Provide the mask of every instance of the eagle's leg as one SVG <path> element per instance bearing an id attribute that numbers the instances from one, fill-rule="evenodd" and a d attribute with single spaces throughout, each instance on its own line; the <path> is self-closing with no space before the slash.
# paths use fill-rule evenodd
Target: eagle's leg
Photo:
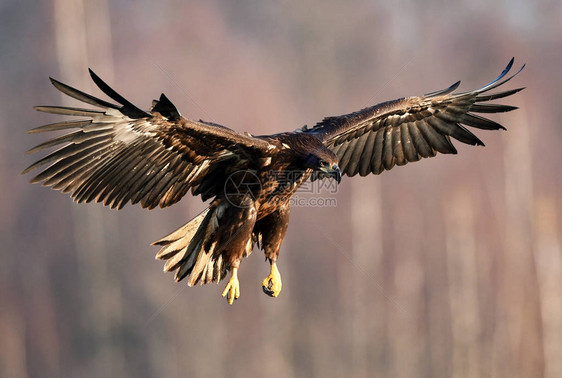
<path id="1" fill-rule="evenodd" d="M 232 305 L 235 299 L 238 299 L 240 295 L 240 288 L 239 281 L 237 275 L 238 268 L 232 267 L 231 277 L 224 290 L 222 294 L 223 297 L 227 296 L 227 300 L 230 305 Z"/>
<path id="2" fill-rule="evenodd" d="M 264 292 L 268 295 L 272 297 L 277 297 L 281 291 L 282 287 L 282 283 L 281 276 L 274 260 L 269 262 L 271 263 L 271 267 L 270 274 L 262 282 L 262 287 Z"/>
<path id="3" fill-rule="evenodd" d="M 218 233 L 215 243 L 216 243 L 215 252 L 220 251 L 221 255 L 231 272 L 231 277 L 224 290 L 221 295 L 227 298 L 228 303 L 232 305 L 235 299 L 240 298 L 240 286 L 237 274 L 242 258 L 249 254 L 253 245 L 252 240 L 252 234 L 255 224 L 257 216 L 257 212 L 254 201 L 251 195 L 246 194 L 241 199 L 237 197 L 224 199 L 221 198 L 217 199 L 220 203 L 217 208 L 217 215 L 216 222 Z M 241 202 L 232 202 L 237 199 Z"/>
<path id="4" fill-rule="evenodd" d="M 266 259 L 270 262 L 271 266 L 270 273 L 262 282 L 263 292 L 272 297 L 276 297 L 281 293 L 282 285 L 281 276 L 277 267 L 276 263 L 279 253 L 280 247 L 287 229 L 289 218 L 289 206 L 287 204 L 282 206 L 274 212 L 265 217 L 257 222 L 255 229 L 261 236 L 262 248 L 264 251 Z"/>

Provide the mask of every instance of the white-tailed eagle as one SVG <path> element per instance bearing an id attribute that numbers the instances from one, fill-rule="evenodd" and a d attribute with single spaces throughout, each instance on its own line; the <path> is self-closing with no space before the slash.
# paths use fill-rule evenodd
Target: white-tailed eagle
<path id="1" fill-rule="evenodd" d="M 261 285 L 268 295 L 275 297 L 281 292 L 281 279 L 276 263 L 289 220 L 289 199 L 306 180 L 333 177 L 339 183 L 342 176 L 379 174 L 385 170 L 436 155 L 457 153 L 451 139 L 473 145 L 485 145 L 465 126 L 487 130 L 505 129 L 501 125 L 477 114 L 505 112 L 517 109 L 513 106 L 488 103 L 514 94 L 524 88 L 489 93 L 520 73 L 507 76 L 513 64 L 513 58 L 498 78 L 480 89 L 453 94 L 460 81 L 445 89 L 420 96 L 408 97 L 386 102 L 345 115 L 326 118 L 313 127 L 271 135 L 257 136 L 239 133 L 217 124 L 185 119 L 163 93 L 148 112 L 141 110 L 117 93 L 90 70 L 91 77 L 100 89 L 117 104 L 99 99 L 52 79 L 53 85 L 63 93 L 93 107 L 36 106 L 37 110 L 49 113 L 80 117 L 35 128 L 30 133 L 69 131 L 32 148 L 29 152 L 60 147 L 27 168 L 24 173 L 40 168 L 40 172 L 30 181 L 67 193 L 77 202 L 95 201 L 119 210 L 129 202 L 146 208 L 167 207 L 177 202 L 189 191 L 205 200 L 211 199 L 209 207 L 182 227 L 154 243 L 162 247 L 155 257 L 166 260 L 164 270 L 174 272 L 176 281 L 186 278 L 189 286 L 221 281 L 230 272 L 230 279 L 223 293 L 231 305 L 240 294 L 237 272 L 242 259 L 258 244 L 271 266 L 271 272 Z"/>

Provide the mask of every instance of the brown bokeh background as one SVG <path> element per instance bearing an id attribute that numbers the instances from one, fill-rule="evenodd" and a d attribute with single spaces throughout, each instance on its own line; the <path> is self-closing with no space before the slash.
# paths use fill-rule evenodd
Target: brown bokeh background
<path id="1" fill-rule="evenodd" d="M 9 1 L 0 2 L 0 176 L 2 192 L 0 199 L 0 377 L 562 377 L 562 106 L 562 4 L 558 1 L 369 1 L 157 1 L 56 0 L 39 2 Z M 45 136 L 24 134 L 27 129 L 55 121 L 57 117 L 32 111 L 32 105 L 76 104 L 61 96 L 47 81 L 48 75 L 98 95 L 86 72 L 89 66 L 127 98 L 144 109 L 164 91 L 186 117 L 218 122 L 239 131 L 263 134 L 285 131 L 393 98 L 430 92 L 462 79 L 461 90 L 475 89 L 494 78 L 513 55 L 528 67 L 507 87 L 528 86 L 526 90 L 502 102 L 521 107 L 518 111 L 492 117 L 507 126 L 508 132 L 475 131 L 488 147 L 457 145 L 460 154 L 440 156 L 367 178 L 344 178 L 336 196 L 338 207 L 295 208 L 279 262 L 284 284 L 281 296 L 273 300 L 262 293 L 260 283 L 269 270 L 258 249 L 240 267 L 242 297 L 231 307 L 219 295 L 224 284 L 189 288 L 161 272 L 162 264 L 152 259 L 157 249 L 148 244 L 183 224 L 206 205 L 189 196 L 171 209 L 149 211 L 130 206 L 118 212 L 96 205 L 75 205 L 67 196 L 28 183 L 19 173 L 37 157 L 23 154 Z"/>

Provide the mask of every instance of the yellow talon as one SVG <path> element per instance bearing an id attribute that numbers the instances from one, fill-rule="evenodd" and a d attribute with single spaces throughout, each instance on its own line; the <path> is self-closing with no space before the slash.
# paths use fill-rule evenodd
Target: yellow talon
<path id="1" fill-rule="evenodd" d="M 268 295 L 272 297 L 277 297 L 281 291 L 282 285 L 281 276 L 275 262 L 272 262 L 271 266 L 271 270 L 269 276 L 264 279 L 262 283 L 262 287 L 264 292 Z"/>
<path id="2" fill-rule="evenodd" d="M 232 270 L 231 277 L 222 294 L 223 297 L 227 296 L 227 300 L 230 305 L 232 305 L 235 299 L 238 299 L 240 295 L 240 287 L 239 282 L 237 276 L 237 268 L 233 268 Z"/>

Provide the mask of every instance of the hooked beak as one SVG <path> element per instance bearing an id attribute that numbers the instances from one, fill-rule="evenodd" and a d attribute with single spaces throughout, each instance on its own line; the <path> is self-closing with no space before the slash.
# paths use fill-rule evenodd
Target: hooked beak
<path id="1" fill-rule="evenodd" d="M 341 181 L 341 171 L 337 164 L 334 164 L 330 167 L 321 168 L 320 171 L 324 173 L 326 178 L 327 177 L 331 177 L 333 178 L 337 181 L 338 185 Z"/>

